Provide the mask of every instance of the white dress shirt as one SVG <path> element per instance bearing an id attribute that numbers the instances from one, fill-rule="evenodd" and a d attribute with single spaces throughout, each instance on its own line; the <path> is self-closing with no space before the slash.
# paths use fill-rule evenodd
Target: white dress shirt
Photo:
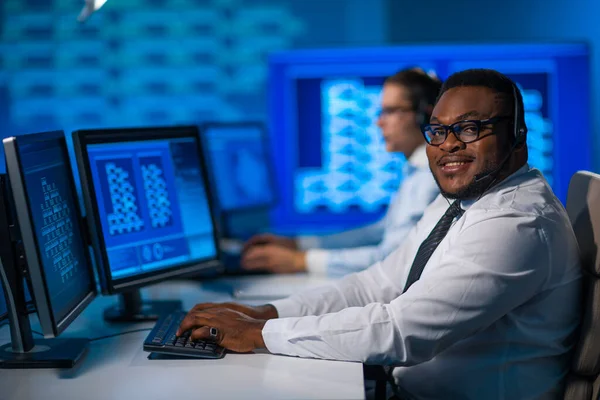
<path id="1" fill-rule="evenodd" d="M 307 250 L 306 261 L 308 272 L 336 277 L 363 270 L 386 257 L 400 245 L 408 233 L 421 218 L 425 209 L 439 194 L 439 189 L 432 176 L 426 154 L 426 144 L 416 149 L 404 165 L 402 171 L 403 179 L 397 193 L 392 199 L 387 212 L 383 219 L 373 224 L 356 229 L 328 236 L 299 238 L 300 249 Z"/>
<path id="2" fill-rule="evenodd" d="M 456 221 L 429 260 L 420 279 L 405 293 L 401 294 L 418 247 L 429 234 L 448 207 L 448 201 L 440 195 L 431 205 L 400 247 L 383 261 L 362 272 L 350 275 L 324 288 L 317 288 L 273 303 L 281 318 L 268 321 L 262 332 L 269 352 L 298 356 L 394 365 L 394 375 L 398 385 L 419 399 L 562 399 L 562 381 L 568 369 L 568 355 L 580 317 L 580 272 L 577 243 L 564 208 L 554 195 L 539 171 L 525 166 L 484 195 L 479 201 L 463 204 L 464 214 Z"/>

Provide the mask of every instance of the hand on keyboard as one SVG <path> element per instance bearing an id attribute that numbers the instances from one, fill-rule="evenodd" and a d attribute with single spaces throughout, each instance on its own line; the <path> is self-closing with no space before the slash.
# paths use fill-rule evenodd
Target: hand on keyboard
<path id="1" fill-rule="evenodd" d="M 215 359 L 224 357 L 224 349 L 211 341 L 194 340 L 190 340 L 190 332 L 187 332 L 183 335 L 177 336 L 176 333 L 181 323 L 187 314 L 179 311 L 166 315 L 162 316 L 144 342 L 143 350 L 153 353 L 181 356 L 186 357 Z"/>
<path id="2" fill-rule="evenodd" d="M 197 311 L 190 311 L 181 323 L 176 334 L 179 337 L 191 331 L 190 340 L 214 340 L 215 343 L 229 350 L 240 352 L 248 352 L 258 348 L 266 348 L 262 336 L 262 329 L 267 321 L 252 318 L 243 313 L 229 309 L 216 307 Z M 211 337 L 211 328 L 216 328 L 217 332 L 215 337 Z"/>
<path id="3" fill-rule="evenodd" d="M 221 308 L 233 310 L 244 314 L 254 319 L 265 320 L 278 318 L 278 314 L 276 308 L 269 304 L 258 306 L 250 306 L 242 304 L 230 302 L 225 303 L 201 303 L 194 306 L 190 312 L 197 312 L 213 308 Z"/>

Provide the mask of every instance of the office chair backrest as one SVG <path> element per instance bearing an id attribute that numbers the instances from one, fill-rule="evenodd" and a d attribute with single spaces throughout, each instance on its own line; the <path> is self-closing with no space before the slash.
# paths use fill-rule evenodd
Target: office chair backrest
<path id="1" fill-rule="evenodd" d="M 583 316 L 579 339 L 574 351 L 570 374 L 567 378 L 564 396 L 564 400 L 585 400 L 598 398 L 598 377 L 600 373 L 600 254 L 598 250 L 600 239 L 600 175 L 584 171 L 580 171 L 573 176 L 570 183 L 566 208 L 578 242 L 583 271 Z"/>

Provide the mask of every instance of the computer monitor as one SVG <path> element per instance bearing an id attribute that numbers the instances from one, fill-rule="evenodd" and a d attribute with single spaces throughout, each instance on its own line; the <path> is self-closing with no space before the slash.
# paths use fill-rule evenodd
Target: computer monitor
<path id="1" fill-rule="evenodd" d="M 160 315 L 171 312 L 181 307 L 180 301 L 162 301 L 142 302 L 139 289 L 166 279 L 220 270 L 219 255 L 211 195 L 197 127 L 171 127 L 165 128 L 82 130 L 72 133 L 91 238 L 103 294 L 120 294 L 120 305 L 105 310 L 104 319 L 114 322 L 156 320 Z"/>
<path id="2" fill-rule="evenodd" d="M 269 145 L 268 139 L 264 125 L 257 122 L 242 122 L 238 123 L 206 123 L 200 129 L 210 173 L 210 177 L 215 189 L 219 211 L 228 212 L 270 207 L 274 205 L 276 198 L 276 192 L 272 175 L 273 167 L 268 149 Z"/>
<path id="3" fill-rule="evenodd" d="M 405 157 L 386 153 L 380 129 L 376 126 L 382 87 L 386 78 L 401 69 L 418 66 L 444 80 L 453 73 L 470 68 L 493 68 L 507 75 L 517 83 L 523 94 L 525 117 L 528 128 L 527 142 L 530 165 L 542 172 L 559 198 L 564 201 L 571 176 L 578 170 L 590 170 L 592 139 L 590 123 L 590 53 L 586 44 L 542 44 L 410 45 L 396 47 L 292 50 L 272 54 L 269 62 L 270 74 L 269 87 L 270 93 L 269 126 L 273 133 L 273 153 L 281 199 L 271 215 L 273 225 L 281 230 L 300 231 L 323 227 L 345 229 L 377 219 L 382 215 L 402 180 L 401 168 Z"/>
<path id="4" fill-rule="evenodd" d="M 7 138 L 3 140 L 9 181 L 2 190 L 3 208 L 9 217 L 13 214 L 12 229 L 7 239 L 13 243 L 13 253 L 8 253 L 3 245 L 1 276 L 5 289 L 8 293 L 8 313 L 11 325 L 11 344 L 0 347 L 0 366 L 4 368 L 46 367 L 72 367 L 85 351 L 88 339 L 39 340 L 33 341 L 27 313 L 24 277 L 30 284 L 43 335 L 48 338 L 59 336 L 96 296 L 96 288 L 91 263 L 83 237 L 84 233 L 64 132 L 58 131 Z"/>
<path id="5" fill-rule="evenodd" d="M 221 235 L 227 238 L 245 239 L 261 230 L 268 229 L 270 208 L 276 204 L 276 190 L 274 182 L 274 170 L 269 149 L 269 141 L 264 124 L 257 122 L 236 122 L 228 123 L 210 122 L 202 125 L 200 131 L 212 185 L 215 189 L 216 205 L 219 212 L 219 228 Z"/>

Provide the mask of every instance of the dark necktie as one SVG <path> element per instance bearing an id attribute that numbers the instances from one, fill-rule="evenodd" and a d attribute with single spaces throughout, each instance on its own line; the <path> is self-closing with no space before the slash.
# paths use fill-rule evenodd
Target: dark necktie
<path id="1" fill-rule="evenodd" d="M 459 201 L 455 201 L 447 210 L 438 222 L 429 235 L 422 243 L 420 246 L 412 264 L 407 281 L 404 288 L 403 292 L 405 292 L 409 289 L 411 285 L 419 279 L 424 268 L 433 253 L 443 239 L 446 235 L 454 219 L 463 213 Z"/>
<path id="2" fill-rule="evenodd" d="M 460 206 L 460 202 L 457 200 L 450 206 L 427 237 L 420 246 L 412 264 L 407 281 L 404 288 L 403 293 L 407 291 L 420 277 L 426 264 L 435 250 L 446 235 L 453 221 L 456 217 L 461 215 L 463 211 Z M 393 371 L 394 367 L 383 366 L 384 373 L 387 375 L 387 380 L 390 384 L 397 399 L 414 399 L 411 395 L 407 393 L 400 387 L 396 385 L 393 375 Z"/>

